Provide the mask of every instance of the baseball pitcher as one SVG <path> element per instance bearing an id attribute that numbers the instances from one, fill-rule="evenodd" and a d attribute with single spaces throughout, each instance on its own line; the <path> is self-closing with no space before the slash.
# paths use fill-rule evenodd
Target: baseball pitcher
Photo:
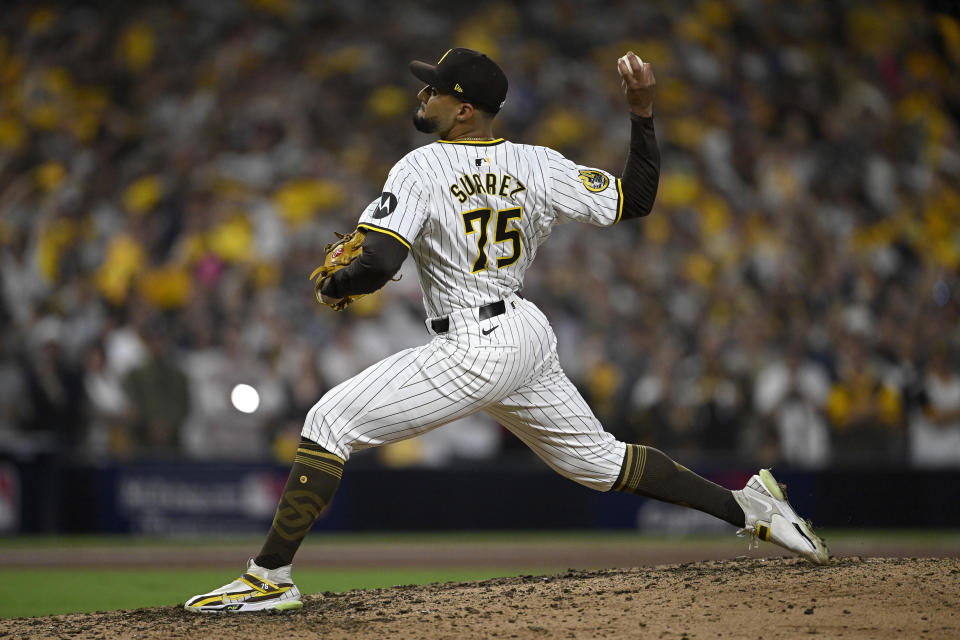
<path id="1" fill-rule="evenodd" d="M 535 304 L 519 295 L 527 269 L 556 225 L 577 221 L 607 228 L 650 213 L 659 179 L 659 154 L 653 128 L 654 75 L 652 67 L 630 51 L 616 62 L 632 123 L 628 157 L 621 177 L 573 162 L 551 148 L 514 143 L 494 136 L 494 121 L 507 96 L 508 80 L 500 67 L 485 54 L 459 47 L 446 52 L 435 65 L 414 60 L 409 69 L 425 86 L 419 91 L 414 126 L 438 139 L 407 154 L 392 168 L 380 195 L 362 212 L 356 230 L 328 248 L 325 263 L 314 273 L 317 299 L 337 310 L 385 285 L 397 272 L 409 252 L 416 261 L 431 339 L 427 344 L 395 353 L 327 392 L 306 415 L 299 449 L 263 548 L 235 582 L 190 599 L 184 607 L 192 611 L 290 610 L 303 606 L 291 575 L 292 560 L 303 538 L 336 491 L 344 465 L 354 451 L 411 438 L 481 410 L 514 433 L 555 471 L 592 489 L 627 492 L 698 509 L 737 526 L 741 534 L 773 542 L 821 565 L 829 560 L 827 548 L 808 523 L 797 516 L 768 469 L 759 471 L 743 489 L 732 491 L 704 479 L 652 447 L 621 442 L 606 432 L 559 364 L 555 336 L 549 322 Z"/>

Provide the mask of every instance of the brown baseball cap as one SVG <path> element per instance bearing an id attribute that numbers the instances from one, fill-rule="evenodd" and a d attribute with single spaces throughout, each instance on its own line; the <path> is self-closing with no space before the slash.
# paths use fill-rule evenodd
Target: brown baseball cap
<path id="1" fill-rule="evenodd" d="M 418 79 L 436 88 L 459 97 L 465 102 L 469 102 L 492 113 L 498 113 L 506 97 L 508 84 L 506 76 L 500 67 L 486 55 L 475 50 L 464 48 L 454 48 L 447 51 L 435 65 L 415 60 L 410 63 L 410 70 Z"/>

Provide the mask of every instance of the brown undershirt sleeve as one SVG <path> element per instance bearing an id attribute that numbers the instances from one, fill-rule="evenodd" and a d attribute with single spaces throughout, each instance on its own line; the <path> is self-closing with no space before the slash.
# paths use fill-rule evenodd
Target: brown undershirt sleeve
<path id="1" fill-rule="evenodd" d="M 643 217 L 650 213 L 656 197 L 658 187 L 660 166 L 660 155 L 655 136 L 653 117 L 645 118 L 631 113 L 631 134 L 630 149 L 621 180 L 622 193 L 624 199 L 621 220 Z"/>

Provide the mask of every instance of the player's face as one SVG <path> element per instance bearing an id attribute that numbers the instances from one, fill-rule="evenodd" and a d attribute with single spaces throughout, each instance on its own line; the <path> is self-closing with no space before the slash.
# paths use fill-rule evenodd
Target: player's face
<path id="1" fill-rule="evenodd" d="M 434 87 L 428 85 L 421 89 L 417 96 L 419 101 L 419 106 L 413 117 L 414 126 L 420 131 L 426 133 L 438 133 L 442 137 L 453 127 L 455 114 L 460 102 L 448 94 L 442 93 Z"/>

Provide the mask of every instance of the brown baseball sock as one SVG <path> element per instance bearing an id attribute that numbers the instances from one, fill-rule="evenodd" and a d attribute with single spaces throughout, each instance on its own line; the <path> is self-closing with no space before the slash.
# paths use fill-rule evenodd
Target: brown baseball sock
<path id="1" fill-rule="evenodd" d="M 337 488 L 342 475 L 344 460 L 307 439 L 302 439 L 297 451 L 292 468 L 281 497 L 274 520 L 265 542 L 254 563 L 269 570 L 290 564 L 303 539 L 324 507 L 330 502 Z"/>
<path id="2" fill-rule="evenodd" d="M 623 464 L 613 489 L 700 510 L 742 528 L 745 522 L 743 510 L 736 501 L 731 491 L 700 476 L 676 462 L 657 449 L 641 445 L 628 444 Z"/>

